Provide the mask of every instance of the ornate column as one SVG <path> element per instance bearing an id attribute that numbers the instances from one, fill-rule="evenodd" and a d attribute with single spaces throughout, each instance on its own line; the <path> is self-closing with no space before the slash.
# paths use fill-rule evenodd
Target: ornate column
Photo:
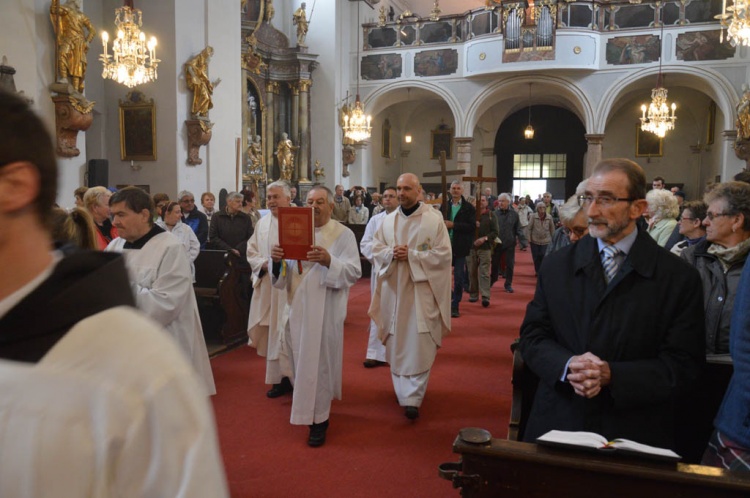
<path id="1" fill-rule="evenodd" d="M 471 164 L 471 146 L 474 139 L 470 137 L 456 137 L 454 140 L 456 151 L 456 169 L 465 169 L 465 175 L 469 176 L 473 175 Z M 469 193 L 472 185 L 468 182 L 464 182 L 464 192 Z"/>
<path id="2" fill-rule="evenodd" d="M 588 146 L 584 167 L 583 178 L 588 178 L 591 174 L 594 168 L 602 159 L 602 145 L 605 135 L 603 134 L 586 134 L 585 136 Z"/>
<path id="3" fill-rule="evenodd" d="M 297 177 L 299 182 L 309 182 L 310 160 L 311 145 L 309 124 L 310 120 L 310 87 L 313 81 L 309 79 L 303 79 L 299 81 L 299 130 L 300 144 L 299 155 L 297 163 Z"/>
<path id="4" fill-rule="evenodd" d="M 299 94 L 300 86 L 299 82 L 288 83 L 292 93 L 291 121 L 290 138 L 299 146 L 301 142 L 299 124 L 300 109 L 299 108 Z"/>
<path id="5" fill-rule="evenodd" d="M 273 154 L 275 147 L 276 125 L 275 95 L 278 94 L 278 83 L 272 82 L 267 82 L 266 87 L 266 111 L 265 115 L 266 123 L 266 135 L 263 137 L 265 162 L 267 174 L 267 178 L 269 182 L 274 181 L 273 172 Z"/>

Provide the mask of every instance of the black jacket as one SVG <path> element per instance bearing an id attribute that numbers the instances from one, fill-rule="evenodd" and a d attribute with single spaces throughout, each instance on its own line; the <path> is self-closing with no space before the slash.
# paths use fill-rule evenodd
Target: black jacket
<path id="1" fill-rule="evenodd" d="M 248 215 L 241 211 L 231 215 L 224 210 L 215 214 L 210 225 L 209 238 L 207 246 L 209 249 L 222 250 L 228 251 L 232 249 L 237 249 L 244 258 L 247 242 L 253 233 L 252 219 Z"/>
<path id="2" fill-rule="evenodd" d="M 462 195 L 461 201 L 461 205 L 453 221 L 453 233 L 451 241 L 452 245 L 452 253 L 453 257 L 467 257 L 473 245 L 476 226 L 476 212 L 474 207 L 466 201 Z M 451 207 L 451 201 L 448 201 L 447 206 L 442 207 L 447 210 L 448 216 L 450 219 Z"/>
<path id="3" fill-rule="evenodd" d="M 504 211 L 498 208 L 495 212 L 498 222 L 499 237 L 502 244 L 501 248 L 516 247 L 516 238 L 522 235 L 518 214 L 512 207 Z"/>
<path id="4" fill-rule="evenodd" d="M 545 257 L 540 270 L 534 300 L 528 305 L 521 331 L 520 348 L 524 361 L 540 379 L 524 438 L 530 441 L 552 429 L 596 432 L 609 439 L 621 437 L 656 446 L 675 449 L 676 416 L 674 404 L 693 384 L 700 373 L 704 360 L 703 301 L 699 275 L 695 269 L 657 245 L 646 232 L 638 232 L 636 240 L 616 277 L 607 285 L 604 278 L 596 239 L 588 236 Z M 612 382 L 594 397 L 588 400 L 575 394 L 569 383 L 560 381 L 569 358 L 589 351 L 610 364 Z"/>

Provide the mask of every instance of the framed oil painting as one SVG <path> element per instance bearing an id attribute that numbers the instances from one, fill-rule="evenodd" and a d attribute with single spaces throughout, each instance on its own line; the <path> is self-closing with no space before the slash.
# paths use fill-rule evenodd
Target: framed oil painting
<path id="1" fill-rule="evenodd" d="M 144 94 L 138 91 L 133 91 L 127 94 L 126 101 L 120 100 L 119 105 L 121 160 L 153 161 L 157 160 L 155 106 L 152 98 L 147 100 Z"/>
<path id="2" fill-rule="evenodd" d="M 441 150 L 446 152 L 446 159 L 452 159 L 452 149 L 453 129 L 441 124 L 437 129 L 431 131 L 431 159 L 439 159 Z"/>
<path id="3" fill-rule="evenodd" d="M 641 126 L 639 122 L 636 126 L 636 157 L 661 157 L 663 154 L 663 139 L 650 132 L 641 130 Z"/>

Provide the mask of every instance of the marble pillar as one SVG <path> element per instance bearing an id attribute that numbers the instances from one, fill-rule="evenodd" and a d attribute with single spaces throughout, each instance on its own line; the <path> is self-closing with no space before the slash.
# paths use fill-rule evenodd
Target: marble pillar
<path id="1" fill-rule="evenodd" d="M 482 148 L 480 151 L 482 158 L 483 172 L 483 176 L 493 177 L 497 177 L 497 164 L 494 153 L 494 148 Z M 483 184 L 482 188 L 490 187 L 495 196 L 497 193 L 497 181 Z"/>
<path id="2" fill-rule="evenodd" d="M 289 84 L 292 93 L 291 122 L 290 137 L 296 145 L 300 145 L 301 141 L 299 123 L 299 117 L 300 113 L 299 104 L 299 82 L 294 82 Z M 295 179 L 299 179 L 298 174 Z"/>
<path id="3" fill-rule="evenodd" d="M 310 168 L 310 153 L 311 145 L 309 124 L 310 122 L 310 87 L 312 84 L 312 80 L 303 80 L 299 80 L 299 128 L 300 144 L 299 155 L 297 163 L 297 177 L 299 181 L 305 182 L 309 182 Z"/>
<path id="4" fill-rule="evenodd" d="M 473 138 L 469 137 L 455 137 L 454 141 L 456 153 L 456 169 L 461 169 L 465 170 L 465 175 L 470 176 L 474 174 L 471 163 L 471 153 Z M 466 197 L 471 191 L 471 182 L 464 182 L 464 192 Z"/>
<path id="5" fill-rule="evenodd" d="M 586 134 L 585 136 L 588 146 L 584 167 L 583 178 L 588 178 L 591 174 L 594 168 L 602 159 L 602 148 L 605 135 L 603 134 Z"/>
<path id="6" fill-rule="evenodd" d="M 267 177 L 269 181 L 274 181 L 273 170 L 274 159 L 273 154 L 275 149 L 276 123 L 275 97 L 278 93 L 278 84 L 274 82 L 268 82 L 266 85 L 266 110 L 265 114 L 266 124 L 266 133 L 263 137 L 264 163 L 266 166 Z"/>

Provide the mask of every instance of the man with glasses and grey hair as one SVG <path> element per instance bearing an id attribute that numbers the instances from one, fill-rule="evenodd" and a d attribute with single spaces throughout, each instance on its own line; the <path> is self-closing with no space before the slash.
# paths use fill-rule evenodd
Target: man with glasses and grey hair
<path id="1" fill-rule="evenodd" d="M 199 241 L 202 249 L 204 249 L 208 240 L 209 224 L 206 215 L 198 210 L 195 205 L 195 197 L 190 191 L 184 190 L 178 194 L 178 200 L 182 213 L 182 221 L 192 229 Z"/>
<path id="2" fill-rule="evenodd" d="M 645 210 L 646 179 L 641 167 L 628 159 L 608 159 L 600 162 L 595 168 L 579 201 L 588 215 L 589 235 L 549 255 L 541 266 L 534 299 L 529 303 L 521 329 L 520 350 L 524 361 L 540 381 L 523 439 L 529 442 L 551 430 L 596 432 L 609 439 L 624 438 L 655 446 L 677 450 L 677 414 L 674 408 L 698 377 L 704 360 L 704 313 L 700 278 L 694 268 L 657 245 L 647 233 L 637 230 L 636 221 Z"/>

